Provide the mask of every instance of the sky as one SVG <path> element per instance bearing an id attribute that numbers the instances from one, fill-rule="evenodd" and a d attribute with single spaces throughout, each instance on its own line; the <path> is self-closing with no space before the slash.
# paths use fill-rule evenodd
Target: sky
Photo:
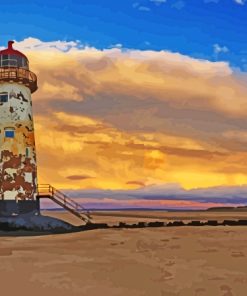
<path id="1" fill-rule="evenodd" d="M 86 44 L 101 49 L 107 48 L 116 45 L 126 48 L 164 50 L 176 52 L 198 58 L 229 61 L 233 67 L 246 68 L 247 42 L 246 35 L 247 25 L 245 0 L 141 0 L 137 1 L 131 0 L 118 1 L 110 0 L 81 0 L 67 1 L 63 0 L 57 1 L 25 1 L 20 0 L 1 3 L 1 41 L 5 42 L 9 39 L 22 40 L 29 37 L 36 37 L 43 41 L 52 41 L 56 40 L 71 41 L 79 40 L 82 44 Z"/>
<path id="2" fill-rule="evenodd" d="M 1 28 L 0 47 L 4 48 L 9 40 L 15 40 L 14 46 L 29 57 L 31 70 L 38 75 L 39 89 L 33 96 L 39 183 L 48 183 L 67 192 L 90 207 L 104 207 L 205 208 L 215 206 L 247 204 L 247 97 L 247 3 L 243 0 L 148 0 L 103 1 L 97 0 L 63 1 L 18 1 L 1 4 L 0 19 Z"/>

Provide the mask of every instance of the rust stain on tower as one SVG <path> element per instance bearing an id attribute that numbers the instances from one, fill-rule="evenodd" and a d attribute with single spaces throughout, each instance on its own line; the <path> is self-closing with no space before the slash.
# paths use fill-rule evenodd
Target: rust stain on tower
<path id="1" fill-rule="evenodd" d="M 37 76 L 29 70 L 29 63 L 26 56 L 12 47 L 13 41 L 9 41 L 7 49 L 0 51 L 0 214 L 8 214 L 38 211 L 37 192 L 37 171 L 33 121 L 31 94 L 37 90 Z"/>

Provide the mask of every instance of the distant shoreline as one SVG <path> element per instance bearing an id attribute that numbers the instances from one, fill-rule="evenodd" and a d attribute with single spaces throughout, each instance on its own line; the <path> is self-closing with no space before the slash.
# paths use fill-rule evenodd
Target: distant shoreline
<path id="1" fill-rule="evenodd" d="M 138 211 L 142 212 L 146 211 L 155 212 L 208 212 L 212 211 L 216 212 L 229 211 L 239 211 L 243 212 L 247 211 L 247 206 L 244 206 L 240 207 L 216 207 L 205 209 L 169 209 L 149 208 L 124 208 L 104 209 L 99 209 L 91 208 L 87 209 L 88 211 L 97 212 L 108 212 L 127 211 Z M 62 208 L 57 208 L 51 209 L 47 208 L 49 209 L 41 209 L 41 211 L 59 211 L 63 212 L 66 211 Z"/>

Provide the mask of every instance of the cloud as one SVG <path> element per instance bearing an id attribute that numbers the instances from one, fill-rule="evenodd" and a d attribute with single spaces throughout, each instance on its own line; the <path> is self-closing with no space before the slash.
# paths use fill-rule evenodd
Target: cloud
<path id="1" fill-rule="evenodd" d="M 244 0 L 233 0 L 234 2 L 240 5 L 244 5 L 246 1 Z"/>
<path id="2" fill-rule="evenodd" d="M 214 46 L 214 53 L 217 54 L 221 53 L 225 53 L 229 52 L 229 49 L 225 46 L 221 46 L 218 44 L 214 44 L 213 48 Z"/>
<path id="3" fill-rule="evenodd" d="M 233 2 L 239 5 L 244 5 L 246 1 L 247 0 L 232 0 Z M 216 4 L 220 2 L 222 0 L 204 0 L 205 3 L 216 3 Z"/>
<path id="4" fill-rule="evenodd" d="M 192 58 L 175 52 L 111 48 L 101 50 L 83 45 L 76 41 L 65 43 L 61 46 L 54 46 L 57 42 L 43 42 L 39 40 L 29 42 L 34 38 L 29 38 L 15 44 L 16 48 L 21 50 L 29 57 L 31 69 L 38 75 L 39 90 L 33 95 L 33 102 L 38 160 L 39 182 L 50 183 L 59 188 L 71 188 L 75 190 L 92 188 L 105 189 L 126 189 L 139 188 L 137 182 L 143 182 L 146 186 L 175 182 L 187 189 L 198 187 L 224 185 L 239 185 L 247 183 L 246 164 L 246 139 L 243 135 L 247 134 L 247 94 L 246 73 L 235 74 L 227 62 L 213 62 Z M 93 176 L 93 178 L 81 178 L 71 180 L 68 176 Z"/>
<path id="5" fill-rule="evenodd" d="M 180 0 L 181 1 L 175 1 L 177 2 L 173 3 L 171 7 L 179 10 L 183 9 L 185 6 L 186 5 L 184 1 Z"/>
<path id="6" fill-rule="evenodd" d="M 148 12 L 152 10 L 151 9 L 149 6 L 145 5 L 143 5 L 139 2 L 134 2 L 132 6 L 134 8 L 139 10 L 140 11 Z M 149 1 L 157 6 L 159 6 L 167 2 L 167 0 L 149 0 Z"/>
<path id="7" fill-rule="evenodd" d="M 140 11 L 149 12 L 151 9 L 149 7 L 141 5 L 139 2 L 135 2 L 135 4 L 134 2 L 132 6 L 134 6 L 132 7 L 138 9 Z"/>
<path id="8" fill-rule="evenodd" d="M 115 43 L 117 44 L 110 45 L 109 48 L 121 48 L 124 46 L 120 43 Z"/>
<path id="9" fill-rule="evenodd" d="M 70 175 L 72 176 L 67 176 L 67 179 L 71 180 L 75 180 L 75 181 L 79 180 L 83 180 L 87 179 L 92 178 L 91 176 L 77 175 Z"/>
<path id="10" fill-rule="evenodd" d="M 167 0 L 148 0 L 151 2 L 157 5 L 159 5 L 163 4 L 167 2 Z"/>
<path id="11" fill-rule="evenodd" d="M 89 208 L 146 208 L 169 209 L 206 209 L 210 207 L 229 206 L 237 207 L 245 205 L 247 202 L 246 193 L 247 195 L 247 187 L 243 186 L 223 187 L 225 186 L 210 188 L 204 188 L 189 190 L 185 190 L 177 184 L 162 184 L 161 186 L 153 185 L 136 189 L 124 190 L 80 190 L 66 191 L 69 195 L 83 203 L 83 204 Z"/>
<path id="12" fill-rule="evenodd" d="M 147 12 L 151 10 L 149 7 L 145 6 L 140 6 L 139 5 L 138 10 L 143 11 L 147 11 Z"/>
<path id="13" fill-rule="evenodd" d="M 47 49 L 50 53 L 51 51 L 60 52 L 58 51 L 66 52 L 72 49 L 76 49 L 80 47 L 80 41 L 60 41 L 62 40 L 47 42 L 43 42 L 40 40 L 36 38 L 28 37 L 30 38 L 27 38 L 22 41 L 18 42 L 18 48 L 21 50 L 43 51 L 47 51 Z M 3 48 L 5 47 L 0 47 Z"/>
<path id="14" fill-rule="evenodd" d="M 127 183 L 125 184 L 132 185 L 140 187 L 144 187 L 145 186 L 145 182 L 136 180 L 132 181 L 125 182 Z"/>
<path id="15" fill-rule="evenodd" d="M 221 1 L 219 0 L 204 0 L 205 3 L 219 3 Z"/>

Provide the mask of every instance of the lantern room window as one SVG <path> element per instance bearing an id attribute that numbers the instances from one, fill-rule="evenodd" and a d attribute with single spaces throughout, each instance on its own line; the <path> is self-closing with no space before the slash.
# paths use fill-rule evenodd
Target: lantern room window
<path id="1" fill-rule="evenodd" d="M 13 55 L 14 54 L 10 55 L 0 55 L 0 66 L 3 67 L 13 67 L 24 68 L 28 69 L 28 61 L 27 59 L 23 57 L 18 55 Z"/>
<path id="2" fill-rule="evenodd" d="M 0 95 L 0 103 L 3 103 L 8 102 L 8 93 L 6 92 L 1 92 Z"/>

